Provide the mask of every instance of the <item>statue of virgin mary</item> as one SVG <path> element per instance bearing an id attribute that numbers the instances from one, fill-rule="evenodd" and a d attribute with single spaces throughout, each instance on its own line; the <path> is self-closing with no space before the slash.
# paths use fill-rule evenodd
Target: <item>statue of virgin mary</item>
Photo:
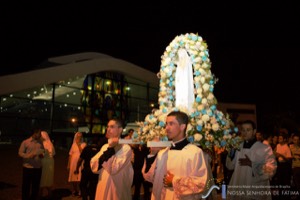
<path id="1" fill-rule="evenodd" d="M 193 104 L 195 100 L 194 92 L 193 73 L 192 65 L 190 57 L 185 49 L 179 49 L 178 52 L 178 56 L 177 67 L 175 77 L 175 106 L 179 108 L 179 107 L 187 109 L 188 113 L 190 113 L 192 109 Z"/>

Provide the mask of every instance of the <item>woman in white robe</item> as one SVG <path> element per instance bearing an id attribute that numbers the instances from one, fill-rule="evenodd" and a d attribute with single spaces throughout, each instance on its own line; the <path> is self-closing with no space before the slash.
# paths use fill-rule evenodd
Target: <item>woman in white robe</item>
<path id="1" fill-rule="evenodd" d="M 48 196 L 48 198 L 51 194 L 51 190 L 53 185 L 54 179 L 54 160 L 55 150 L 54 145 L 53 145 L 47 132 L 43 131 L 41 131 L 41 136 L 43 143 L 44 148 L 45 150 L 44 157 L 42 160 L 42 173 L 40 185 L 40 194 L 42 197 L 44 192 L 46 189 L 46 196 Z"/>
<path id="2" fill-rule="evenodd" d="M 82 166 L 78 169 L 79 173 L 77 174 L 73 173 L 75 172 L 78 160 L 83 149 L 86 145 L 87 144 L 83 141 L 83 137 L 81 132 L 76 132 L 78 133 L 75 133 L 72 145 L 69 152 L 69 157 L 68 164 L 67 168 L 69 171 L 68 181 L 72 183 L 73 191 L 73 195 L 79 195 L 80 190 L 79 189 L 79 185 L 81 178 L 81 172 Z"/>

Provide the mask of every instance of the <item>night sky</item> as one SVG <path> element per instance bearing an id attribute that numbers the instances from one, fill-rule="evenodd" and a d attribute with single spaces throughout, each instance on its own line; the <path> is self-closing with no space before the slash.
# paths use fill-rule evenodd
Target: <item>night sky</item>
<path id="1" fill-rule="evenodd" d="M 289 112 L 295 115 L 299 114 L 298 102 L 300 102 L 299 74 L 300 56 L 299 6 L 288 1 L 281 3 L 262 3 L 244 2 L 240 4 L 235 4 L 226 2 L 194 3 L 184 1 L 180 3 L 173 2 L 152 4 L 148 3 L 138 4 L 131 3 L 110 5 L 86 3 L 44 4 L 13 3 L 1 6 L 0 20 L 1 24 L 1 60 L 0 75 L 10 74 L 22 71 L 37 69 L 47 58 L 83 52 L 92 51 L 106 54 L 126 60 L 157 73 L 160 68 L 161 56 L 168 45 L 177 35 L 188 33 L 198 33 L 207 42 L 212 64 L 212 72 L 219 80 L 215 86 L 215 97 L 222 102 L 256 103 L 258 108 L 258 114 L 267 112 L 276 114 L 284 112 Z"/>

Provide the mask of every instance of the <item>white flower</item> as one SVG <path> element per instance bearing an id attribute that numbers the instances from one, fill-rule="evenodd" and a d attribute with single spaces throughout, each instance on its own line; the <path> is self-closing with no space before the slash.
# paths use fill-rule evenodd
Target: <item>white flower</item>
<path id="1" fill-rule="evenodd" d="M 155 116 L 157 117 L 160 116 L 161 112 L 162 114 L 161 110 L 155 110 L 154 115 Z"/>
<path id="2" fill-rule="evenodd" d="M 203 105 L 207 104 L 207 99 L 205 98 L 203 98 L 201 102 Z"/>
<path id="3" fill-rule="evenodd" d="M 195 45 L 196 47 L 200 48 L 201 46 L 201 42 L 198 40 Z"/>
<path id="4" fill-rule="evenodd" d="M 204 84 L 205 84 L 205 77 L 201 77 L 200 80 L 201 83 Z M 203 86 L 204 88 L 204 85 Z"/>
<path id="5" fill-rule="evenodd" d="M 217 123 L 217 121 L 215 117 L 211 117 L 211 123 L 213 124 Z"/>
<path id="6" fill-rule="evenodd" d="M 201 118 L 204 123 L 207 123 L 205 122 L 209 121 L 209 116 L 206 114 L 201 117 L 203 118 Z"/>
<path id="7" fill-rule="evenodd" d="M 204 105 L 202 104 L 201 104 L 197 106 L 197 110 L 201 111 L 202 110 L 204 109 Z"/>
<path id="8" fill-rule="evenodd" d="M 195 82 L 199 82 L 202 77 L 195 77 L 194 80 Z"/>
<path id="9" fill-rule="evenodd" d="M 203 121 L 202 120 L 198 120 L 197 123 L 197 125 L 203 126 Z"/>
<path id="10" fill-rule="evenodd" d="M 149 133 L 151 137 L 152 138 L 156 136 L 156 132 L 152 130 L 149 132 Z"/>
<path id="11" fill-rule="evenodd" d="M 200 68 L 199 71 L 203 77 L 204 76 L 208 73 L 204 70 L 204 69 Z"/>
<path id="12" fill-rule="evenodd" d="M 164 71 L 167 75 L 168 74 L 170 69 L 169 68 L 165 68 Z"/>
<path id="13" fill-rule="evenodd" d="M 178 108 L 179 110 L 183 112 L 188 113 L 188 111 L 187 107 L 183 106 L 180 105 Z"/>
<path id="14" fill-rule="evenodd" d="M 164 65 L 162 66 L 165 66 L 169 64 L 171 60 L 171 58 L 167 57 L 162 64 Z"/>
<path id="15" fill-rule="evenodd" d="M 193 126 L 189 123 L 187 127 L 186 133 L 187 132 L 188 132 L 192 130 L 193 128 Z"/>
<path id="16" fill-rule="evenodd" d="M 203 88 L 204 92 L 208 91 L 210 86 L 208 85 L 210 84 L 204 83 Z"/>
<path id="17" fill-rule="evenodd" d="M 197 142 L 199 142 L 203 137 L 201 134 L 197 133 L 195 134 L 194 135 L 194 140 Z"/>
<path id="18" fill-rule="evenodd" d="M 168 46 L 166 49 L 166 51 L 169 51 L 167 52 L 171 51 L 171 46 Z"/>
<path id="19" fill-rule="evenodd" d="M 194 65 L 194 69 L 195 71 L 199 70 L 201 74 L 201 71 L 200 66 L 201 68 L 200 64 L 196 64 Z"/>
<path id="20" fill-rule="evenodd" d="M 201 62 L 202 61 L 201 57 L 198 57 L 193 60 L 196 62 Z"/>
<path id="21" fill-rule="evenodd" d="M 206 63 L 205 63 L 201 66 L 205 69 L 209 67 Z"/>
<path id="22" fill-rule="evenodd" d="M 214 131 L 218 131 L 219 129 L 219 124 L 215 123 L 212 125 L 212 130 Z"/>
<path id="23" fill-rule="evenodd" d="M 232 135 L 230 134 L 226 134 L 228 135 L 224 135 L 223 138 L 225 140 L 231 139 L 232 137 Z"/>
<path id="24" fill-rule="evenodd" d="M 213 93 L 209 93 L 207 97 L 208 100 L 213 100 L 214 98 L 214 97 Z"/>
<path id="25" fill-rule="evenodd" d="M 158 118 L 159 121 L 165 122 L 166 120 L 167 114 L 161 114 Z"/>
<path id="26" fill-rule="evenodd" d="M 146 125 L 144 128 L 143 126 L 143 131 L 144 133 L 148 132 L 149 129 Z"/>

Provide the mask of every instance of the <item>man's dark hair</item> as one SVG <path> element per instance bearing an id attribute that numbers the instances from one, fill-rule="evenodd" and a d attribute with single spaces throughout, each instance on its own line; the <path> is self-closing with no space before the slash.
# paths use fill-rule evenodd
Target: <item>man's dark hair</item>
<path id="1" fill-rule="evenodd" d="M 299 132 L 294 132 L 294 135 L 293 133 L 292 138 L 296 137 L 300 137 L 300 136 Z"/>
<path id="2" fill-rule="evenodd" d="M 129 129 L 128 131 L 128 135 L 130 132 L 134 132 L 134 129 Z"/>
<path id="3" fill-rule="evenodd" d="M 124 124 L 123 120 L 118 118 L 113 118 L 115 119 L 111 119 L 116 122 L 116 123 L 119 127 L 124 128 Z"/>
<path id="4" fill-rule="evenodd" d="M 189 118 L 187 114 L 183 112 L 179 111 L 174 111 L 170 112 L 167 116 L 169 117 L 170 116 L 175 116 L 177 121 L 180 123 L 178 124 L 183 124 L 187 125 L 189 121 Z"/>
<path id="5" fill-rule="evenodd" d="M 242 122 L 241 125 L 246 124 L 250 124 L 254 130 L 255 128 L 256 130 L 256 125 L 254 121 L 250 120 L 246 120 Z"/>
<path id="6" fill-rule="evenodd" d="M 272 135 L 268 132 L 264 130 L 260 130 L 262 131 L 258 131 L 261 132 L 262 136 L 263 139 L 266 140 Z"/>
<path id="7" fill-rule="evenodd" d="M 41 131 L 41 128 L 34 127 L 32 130 L 32 134 L 41 133 L 42 129 Z"/>
<path id="8" fill-rule="evenodd" d="M 133 134 L 134 130 L 135 129 L 129 129 L 126 133 L 121 135 L 121 138 L 126 138 L 124 137 L 130 136 L 128 135 L 132 132 Z"/>

